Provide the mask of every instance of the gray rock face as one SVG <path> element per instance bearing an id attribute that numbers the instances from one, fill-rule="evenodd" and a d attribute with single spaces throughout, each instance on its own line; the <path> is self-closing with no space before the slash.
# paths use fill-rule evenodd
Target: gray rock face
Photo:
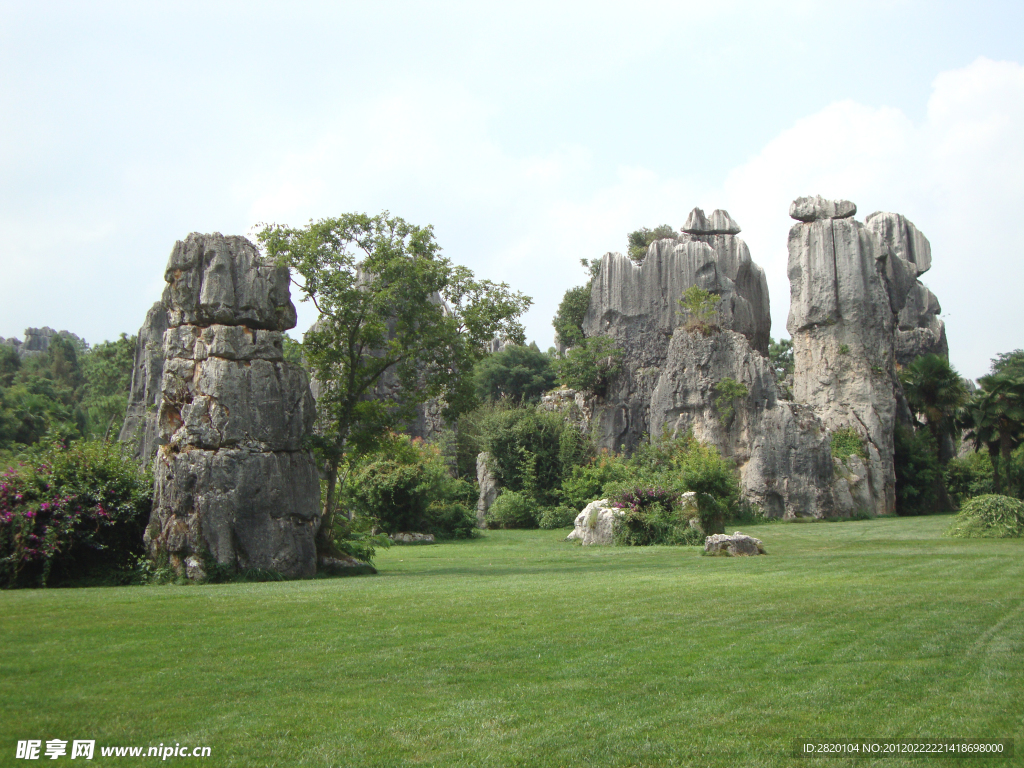
<path id="1" fill-rule="evenodd" d="M 865 439 L 868 456 L 866 467 L 874 514 L 892 514 L 895 510 L 895 476 L 893 468 L 893 433 L 897 412 L 897 393 L 901 391 L 895 372 L 896 318 L 914 284 L 912 276 L 917 267 L 897 254 L 891 240 L 879 239 L 875 231 L 888 220 L 878 215 L 876 227 L 868 227 L 850 218 L 819 218 L 792 226 L 789 238 L 789 275 L 791 283 L 791 306 L 787 327 L 794 341 L 794 400 L 810 404 L 831 430 L 851 427 Z M 846 211 L 846 206 L 836 202 L 833 209 Z"/>
<path id="2" fill-rule="evenodd" d="M 602 499 L 589 503 L 574 520 L 574 530 L 566 537 L 566 541 L 579 540 L 583 546 L 598 545 L 610 545 L 614 543 L 614 533 L 613 526 L 615 517 L 623 513 L 608 506 L 608 499 Z"/>
<path id="3" fill-rule="evenodd" d="M 235 236 L 226 237 L 218 233 L 207 235 L 192 233 L 183 241 L 178 241 L 171 254 L 165 274 L 166 286 L 163 301 L 169 312 L 169 326 L 174 327 L 185 325 L 243 325 L 253 328 L 283 331 L 296 326 L 296 312 L 289 293 L 289 274 L 287 268 L 264 262 L 253 244 L 243 237 Z"/>
<path id="4" fill-rule="evenodd" d="M 152 460 L 159 446 L 158 414 L 161 402 L 164 361 L 163 335 L 167 329 L 167 312 L 162 302 L 157 302 L 147 313 L 145 321 L 138 333 L 134 361 L 130 394 L 126 415 L 119 437 L 119 441 L 133 444 L 135 458 L 148 465 Z"/>
<path id="5" fill-rule="evenodd" d="M 58 332 L 48 326 L 41 328 L 26 328 L 24 332 L 25 337 L 24 341 L 14 337 L 7 339 L 0 337 L 0 343 L 14 348 L 20 358 L 32 357 L 46 353 L 53 337 L 58 335 L 70 340 L 80 349 L 85 347 L 85 341 L 77 335 L 64 330 Z"/>
<path id="6" fill-rule="evenodd" d="M 825 219 L 839 219 L 853 217 L 856 213 L 857 209 L 855 204 L 846 200 L 828 200 L 823 198 L 819 196 L 798 198 L 790 205 L 790 216 L 800 221 L 809 222 Z"/>
<path id="7" fill-rule="evenodd" d="M 300 367 L 283 361 L 282 331 L 295 324 L 295 311 L 288 295 L 288 272 L 261 261 L 253 245 L 243 238 L 192 234 L 172 250 L 163 302 L 152 309 L 140 336 L 132 398 L 136 423 L 149 430 L 155 399 L 158 451 L 154 465 L 155 485 L 154 507 L 145 538 L 151 555 L 189 573 L 200 574 L 203 569 L 187 563 L 210 555 L 217 563 L 241 569 L 273 569 L 290 578 L 311 577 L 316 571 L 315 537 L 320 521 L 318 475 L 311 455 L 302 448 L 302 439 L 310 433 L 316 413 L 306 374 Z M 162 337 L 159 396 L 151 392 L 157 362 L 154 342 L 162 316 L 167 325 Z"/>
<path id="8" fill-rule="evenodd" d="M 877 212 L 867 217 L 864 225 L 874 234 L 880 257 L 886 260 L 886 277 L 892 282 L 900 280 L 900 301 L 893 301 L 893 311 L 898 312 L 898 328 L 895 340 L 895 356 L 897 364 L 906 365 L 923 354 L 936 354 L 949 358 L 944 322 L 939 318 L 941 308 L 937 298 L 918 278 L 932 266 L 931 244 L 912 222 L 900 214 Z M 907 273 L 902 279 L 894 278 L 894 272 Z"/>
<path id="9" fill-rule="evenodd" d="M 683 322 L 678 303 L 685 290 L 694 284 L 720 297 L 718 324 L 746 336 L 756 349 L 767 355 L 770 321 L 767 285 L 763 270 L 752 261 L 746 243 L 732 234 L 713 234 L 724 229 L 739 229 L 724 210 L 712 215 L 722 227 L 716 230 L 697 208 L 691 213 L 687 228 L 703 234 L 684 233 L 678 238 L 653 242 L 643 263 L 638 266 L 622 254 L 610 253 L 604 256 L 599 274 L 592 283 L 590 302 L 583 326 L 586 337 L 608 335 L 624 353 L 622 371 L 603 398 L 593 406 L 592 427 L 598 446 L 612 450 L 633 449 L 645 433 L 650 433 L 649 401 L 674 332 Z"/>
<path id="10" fill-rule="evenodd" d="M 705 541 L 705 552 L 709 554 L 727 554 L 731 556 L 753 556 L 766 554 L 761 540 L 742 534 L 738 531 L 732 535 L 716 534 L 707 537 Z"/>
<path id="11" fill-rule="evenodd" d="M 487 466 L 489 455 L 486 451 L 478 454 L 476 462 L 479 493 L 477 505 L 477 525 L 481 528 L 486 528 L 486 513 L 499 495 L 500 487 L 496 478 Z"/>
<path id="12" fill-rule="evenodd" d="M 828 432 L 810 407 L 780 399 L 770 361 L 750 347 L 745 338 L 728 330 L 706 337 L 678 329 L 672 339 L 669 354 L 650 401 L 651 434 L 661 434 L 665 428 L 677 436 L 692 430 L 698 440 L 711 444 L 737 464 L 743 496 L 762 507 L 766 514 L 776 517 L 824 517 L 836 514 L 833 490 L 833 467 Z M 733 413 L 727 420 L 715 405 L 717 384 L 728 377 L 746 387 L 748 394 L 732 403 Z"/>

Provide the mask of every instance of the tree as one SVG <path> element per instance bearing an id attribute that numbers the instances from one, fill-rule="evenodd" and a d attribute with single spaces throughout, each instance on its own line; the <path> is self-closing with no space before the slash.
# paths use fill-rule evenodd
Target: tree
<path id="1" fill-rule="evenodd" d="M 794 373 L 795 367 L 793 347 L 793 339 L 781 338 L 777 341 L 770 338 L 769 345 L 769 359 L 777 379 L 781 381 L 785 377 Z"/>
<path id="2" fill-rule="evenodd" d="M 936 354 L 927 354 L 917 358 L 900 372 L 900 378 L 908 403 L 915 414 L 923 415 L 937 447 L 940 465 L 945 466 L 952 457 L 952 440 L 956 430 L 955 415 L 967 400 L 968 394 L 960 376 L 944 357 Z"/>
<path id="3" fill-rule="evenodd" d="M 650 244 L 660 239 L 675 238 L 677 233 L 670 225 L 662 225 L 653 229 L 641 228 L 628 234 L 628 257 L 640 265 L 645 259 Z"/>
<path id="4" fill-rule="evenodd" d="M 516 404 L 539 401 L 542 394 L 554 386 L 555 376 L 550 356 L 540 352 L 535 343 L 528 346 L 508 345 L 501 351 L 488 356 L 477 363 L 473 373 L 476 394 L 481 400 L 494 401 L 505 398 Z"/>
<path id="5" fill-rule="evenodd" d="M 344 463 L 373 447 L 387 430 L 409 422 L 417 405 L 438 396 L 445 400 L 445 415 L 451 419 L 474 402 L 470 373 L 475 362 L 484 355 L 485 344 L 498 334 L 514 343 L 523 344 L 524 330 L 518 319 L 533 301 L 502 283 L 474 279 L 473 272 L 442 257 L 431 226 L 417 227 L 385 212 L 379 215 L 353 214 L 312 222 L 301 228 L 265 225 L 257 236 L 270 257 L 292 269 L 304 300 L 311 300 L 321 315 L 318 323 L 304 336 L 303 347 L 309 370 L 321 384 L 318 411 L 322 431 L 313 442 L 327 484 L 317 545 L 322 554 L 334 552 L 333 529 L 339 474 Z M 398 384 L 395 398 L 373 398 L 374 389 L 385 375 Z"/>
<path id="6" fill-rule="evenodd" d="M 621 366 L 622 350 L 617 347 L 611 338 L 604 336 L 596 336 L 583 339 L 581 343 L 566 352 L 565 356 L 554 361 L 559 383 L 569 388 L 587 391 L 603 396 L 606 392 L 610 381 L 619 373 Z"/>
<path id="7" fill-rule="evenodd" d="M 978 379 L 981 388 L 966 408 L 970 430 L 969 435 L 978 447 L 985 443 L 993 462 L 994 480 L 997 495 L 1002 492 L 1002 481 L 1006 482 L 1007 488 L 1019 485 L 1019 478 L 1009 477 L 1012 467 L 1011 452 L 1024 438 L 1024 377 L 1015 376 L 1010 373 L 994 373 Z"/>
<path id="8" fill-rule="evenodd" d="M 716 322 L 719 310 L 718 306 L 721 300 L 721 296 L 711 293 L 695 284 L 687 288 L 679 302 L 680 307 L 679 311 L 685 318 L 685 327 L 688 332 L 697 331 L 706 336 L 719 327 Z"/>

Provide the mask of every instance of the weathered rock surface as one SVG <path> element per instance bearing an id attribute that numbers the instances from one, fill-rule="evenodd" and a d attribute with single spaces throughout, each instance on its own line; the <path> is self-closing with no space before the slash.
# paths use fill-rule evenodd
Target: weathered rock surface
<path id="1" fill-rule="evenodd" d="M 172 250 L 163 302 L 152 309 L 140 335 L 132 397 L 135 424 L 150 428 L 151 402 L 157 400 L 156 441 L 161 443 L 154 465 L 155 484 L 154 507 L 145 538 L 151 555 L 190 575 L 203 572 L 190 561 L 212 557 L 217 563 L 241 569 L 273 569 L 290 578 L 309 577 L 316 572 L 315 536 L 320 523 L 319 480 L 311 454 L 302 449 L 303 438 L 310 433 L 315 414 L 306 374 L 301 367 L 283 361 L 281 332 L 295 324 L 295 311 L 288 294 L 288 272 L 261 260 L 253 245 L 243 238 L 192 234 Z M 157 366 L 155 342 L 161 319 L 161 306 L 167 327 L 162 340 L 162 374 L 158 398 L 151 391 Z"/>
<path id="2" fill-rule="evenodd" d="M 407 544 L 428 544 L 435 543 L 435 538 L 433 534 L 428 534 L 412 532 L 398 532 L 388 536 L 393 542 Z"/>
<path id="3" fill-rule="evenodd" d="M 890 215 L 876 215 L 874 227 L 868 227 L 851 218 L 827 218 L 823 216 L 792 226 L 789 237 L 789 276 L 791 283 L 791 305 L 787 327 L 794 341 L 794 400 L 811 405 L 830 430 L 852 427 L 865 439 L 868 456 L 866 467 L 874 514 L 892 514 L 895 510 L 895 476 L 893 466 L 893 432 L 898 410 L 897 392 L 902 393 L 895 373 L 897 316 L 913 286 L 918 265 L 901 257 L 897 250 L 924 258 L 920 239 L 910 239 L 918 245 L 899 245 L 892 231 Z M 816 210 L 844 212 L 849 208 L 842 200 L 830 205 L 816 204 Z M 793 203 L 797 213 L 803 213 L 799 200 Z"/>
<path id="4" fill-rule="evenodd" d="M 162 301 L 168 309 L 170 328 L 185 325 L 242 325 L 253 328 L 283 331 L 296 326 L 296 311 L 290 299 L 288 269 L 262 260 L 255 246 L 244 237 L 192 233 L 183 241 L 178 241 L 171 254 L 165 274 L 167 284 Z"/>
<path id="5" fill-rule="evenodd" d="M 828 431 L 809 406 L 779 399 L 775 375 L 767 358 L 752 349 L 743 336 L 728 330 L 706 336 L 680 329 L 674 333 L 666 360 L 650 400 L 651 434 L 661 434 L 666 427 L 675 436 L 692 430 L 697 440 L 715 445 L 722 454 L 737 464 L 743 496 L 758 505 L 772 517 L 824 517 L 836 514 L 833 490 L 833 468 Z M 715 405 L 716 386 L 724 379 L 731 379 L 747 388 L 747 396 L 735 399 L 728 419 Z"/>
<path id="6" fill-rule="evenodd" d="M 164 361 L 163 335 L 167 329 L 167 311 L 162 301 L 154 304 L 147 313 L 145 321 L 138 332 L 128 406 L 125 419 L 119 436 L 119 441 L 133 444 L 135 458 L 146 464 L 151 463 L 159 444 L 158 416 L 161 401 Z"/>
<path id="7" fill-rule="evenodd" d="M 724 211 L 716 212 L 721 229 L 715 229 L 696 208 L 688 222 L 688 228 L 704 234 L 685 232 L 675 239 L 664 239 L 652 243 L 641 266 L 620 254 L 605 254 L 598 276 L 592 281 L 590 302 L 583 326 L 586 337 L 608 335 L 623 352 L 622 371 L 601 400 L 593 404 L 592 431 L 600 448 L 633 450 L 645 434 L 650 433 L 649 408 L 651 394 L 668 352 L 669 342 L 676 328 L 683 324 L 678 302 L 685 290 L 694 284 L 720 297 L 718 323 L 745 336 L 757 350 L 767 355 L 770 327 L 767 285 L 763 270 L 752 261 L 746 244 L 734 235 L 712 233 L 739 228 Z"/>
<path id="8" fill-rule="evenodd" d="M 85 347 L 84 339 L 66 330 L 57 331 L 47 326 L 42 328 L 26 328 L 24 332 L 24 341 L 14 337 L 6 339 L 0 336 L 0 344 L 13 347 L 21 359 L 43 354 L 48 350 L 52 337 L 61 336 L 74 342 L 77 348 Z"/>
<path id="9" fill-rule="evenodd" d="M 839 219 L 853 217 L 856 213 L 857 209 L 855 204 L 846 200 L 827 200 L 819 196 L 810 197 L 801 197 L 792 202 L 790 208 L 790 217 L 805 222 L 810 222 L 823 219 Z"/>
<path id="10" fill-rule="evenodd" d="M 476 463 L 479 494 L 477 505 L 477 523 L 479 528 L 486 528 L 486 514 L 490 507 L 496 499 L 500 492 L 500 485 L 486 464 L 490 455 L 486 452 L 481 452 L 477 457 Z"/>
<path id="11" fill-rule="evenodd" d="M 310 577 L 316 573 L 315 535 L 319 525 L 319 479 L 313 463 L 306 452 L 266 452 L 243 449 L 173 451 L 161 448 L 154 466 L 155 480 L 154 510 L 145 536 L 153 555 L 167 555 L 173 566 L 190 555 L 208 552 L 217 563 L 244 568 L 273 569 L 289 577 Z"/>
<path id="12" fill-rule="evenodd" d="M 761 540 L 742 534 L 738 531 L 732 535 L 716 534 L 707 537 L 705 541 L 705 552 L 709 554 L 727 554 L 731 556 L 750 556 L 766 554 Z"/>
<path id="13" fill-rule="evenodd" d="M 589 503 L 574 520 L 574 530 L 567 536 L 566 541 L 579 540 L 583 546 L 596 545 L 610 545 L 614 543 L 613 523 L 616 516 L 621 515 L 621 511 L 608 506 L 608 499 L 602 499 Z"/>
<path id="14" fill-rule="evenodd" d="M 948 347 L 944 323 L 940 318 L 941 308 L 937 298 L 918 278 L 932 266 L 931 246 L 926 237 L 905 217 L 896 213 L 876 212 L 867 217 L 864 225 L 874 234 L 880 257 L 886 261 L 886 277 L 891 282 L 899 282 L 898 300 L 893 296 L 892 309 L 899 314 L 895 342 L 895 358 L 898 365 L 906 365 L 923 354 L 937 354 L 948 358 Z M 907 273 L 898 277 L 893 274 L 898 272 Z"/>

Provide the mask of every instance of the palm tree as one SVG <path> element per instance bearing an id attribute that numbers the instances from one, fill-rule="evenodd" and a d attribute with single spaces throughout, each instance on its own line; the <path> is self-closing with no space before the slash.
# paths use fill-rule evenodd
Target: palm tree
<path id="1" fill-rule="evenodd" d="M 917 358 L 901 372 L 900 377 L 908 403 L 916 415 L 923 416 L 928 429 L 934 439 L 940 465 L 944 468 L 953 455 L 953 438 L 957 428 L 956 413 L 967 402 L 968 394 L 960 376 L 944 357 L 936 354 L 928 354 Z M 946 490 L 944 472 L 939 472 L 936 484 L 940 507 L 947 510 L 955 508 Z"/>
<path id="2" fill-rule="evenodd" d="M 929 354 L 918 357 L 902 371 L 900 377 L 908 403 L 915 413 L 924 416 L 928 428 L 938 446 L 940 463 L 945 466 L 952 457 L 952 441 L 956 428 L 956 413 L 967 401 L 968 393 L 960 376 L 944 357 L 936 354 Z"/>
<path id="3" fill-rule="evenodd" d="M 1015 376 L 1010 373 L 993 373 L 978 380 L 982 390 L 972 400 L 966 411 L 970 426 L 969 435 L 978 447 L 985 443 L 993 460 L 995 488 L 997 493 L 1002 492 L 1001 479 L 1005 479 L 1008 489 L 1014 490 L 1017 478 L 1010 478 L 1011 452 L 1024 439 L 1024 377 Z M 1002 467 L 1004 478 L 1000 477 L 999 466 Z"/>

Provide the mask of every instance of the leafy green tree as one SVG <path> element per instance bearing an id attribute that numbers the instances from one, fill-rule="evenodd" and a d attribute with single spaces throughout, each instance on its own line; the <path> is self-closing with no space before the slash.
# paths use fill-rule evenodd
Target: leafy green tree
<path id="1" fill-rule="evenodd" d="M 5 344 L 0 344 L 0 387 L 7 387 L 13 384 L 15 376 L 20 368 L 20 358 L 16 350 L 13 346 Z"/>
<path id="2" fill-rule="evenodd" d="M 670 225 L 661 225 L 653 229 L 641 228 L 628 234 L 628 257 L 638 264 L 642 263 L 646 257 L 649 246 L 658 239 L 676 238 L 676 231 Z"/>
<path id="3" fill-rule="evenodd" d="M 576 287 L 566 291 L 553 320 L 552 324 L 562 345 L 569 348 L 575 347 L 582 343 L 585 337 L 582 325 L 589 305 L 591 289 L 589 281 L 586 285 Z"/>
<path id="4" fill-rule="evenodd" d="M 782 338 L 777 341 L 771 338 L 769 342 L 769 360 L 776 374 L 776 378 L 781 381 L 785 377 L 794 373 L 795 368 L 793 348 L 793 343 L 792 339 Z"/>
<path id="5" fill-rule="evenodd" d="M 339 474 L 345 462 L 375 446 L 386 429 L 410 421 L 417 405 L 431 398 L 444 398 L 447 418 L 453 418 L 474 401 L 470 372 L 491 339 L 498 335 L 520 345 L 525 334 L 518 319 L 532 301 L 504 284 L 475 279 L 471 271 L 442 257 L 431 227 L 416 227 L 386 212 L 379 215 L 350 214 L 309 223 L 305 228 L 265 225 L 257 236 L 271 257 L 294 270 L 303 299 L 312 301 L 321 317 L 302 341 L 307 365 L 321 387 L 318 409 L 322 430 L 314 445 L 327 483 L 318 546 L 320 553 L 334 552 L 333 529 Z M 382 401 L 370 395 L 386 373 L 398 383 L 399 397 Z"/>
<path id="6" fill-rule="evenodd" d="M 97 438 L 115 435 L 119 432 L 126 410 L 131 385 L 136 337 L 122 333 L 116 341 L 97 344 L 80 357 L 84 383 L 80 396 L 80 407 L 87 417 L 87 436 Z"/>
<path id="7" fill-rule="evenodd" d="M 572 389 L 587 391 L 600 395 L 604 395 L 610 382 L 620 372 L 622 352 L 609 337 L 596 336 L 584 339 L 582 343 L 567 351 L 563 357 L 554 361 L 558 382 L 563 385 Z"/>
<path id="8" fill-rule="evenodd" d="M 484 358 L 477 363 L 473 373 L 476 394 L 481 400 L 494 401 L 506 398 L 513 403 L 538 402 L 542 394 L 554 386 L 555 378 L 551 357 L 542 353 L 533 342 L 530 346 L 508 345 L 501 351 Z"/>
<path id="9" fill-rule="evenodd" d="M 1018 378 L 1024 377 L 1024 350 L 1018 349 L 1008 353 L 1000 353 L 992 360 L 991 371 L 994 374 L 1006 374 L 1013 377 Z"/>
<path id="10" fill-rule="evenodd" d="M 680 312 L 684 317 L 686 330 L 691 332 L 696 331 L 706 336 L 718 328 L 717 321 L 721 296 L 712 293 L 696 285 L 692 285 L 683 293 L 683 297 L 679 300 Z"/>

